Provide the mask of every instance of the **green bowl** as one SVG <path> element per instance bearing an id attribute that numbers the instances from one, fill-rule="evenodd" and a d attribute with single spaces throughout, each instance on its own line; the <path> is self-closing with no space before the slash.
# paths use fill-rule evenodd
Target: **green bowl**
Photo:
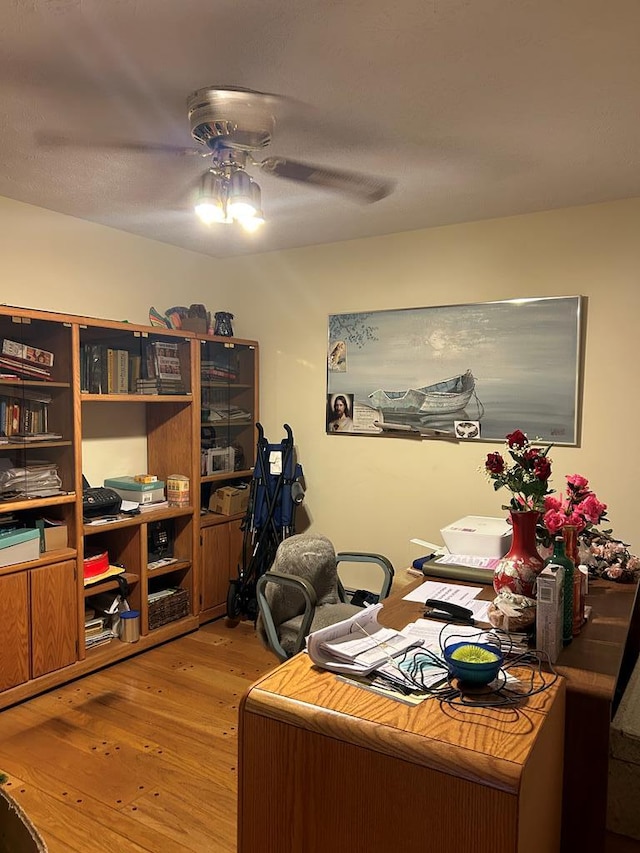
<path id="1" fill-rule="evenodd" d="M 444 657 L 451 675 L 466 683 L 478 685 L 486 685 L 495 679 L 503 663 L 503 655 L 497 647 L 489 644 L 466 642 L 458 642 L 446 646 L 444 650 Z"/>

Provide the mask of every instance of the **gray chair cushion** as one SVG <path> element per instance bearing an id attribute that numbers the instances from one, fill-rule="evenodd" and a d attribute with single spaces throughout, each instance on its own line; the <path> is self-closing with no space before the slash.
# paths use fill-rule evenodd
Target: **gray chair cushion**
<path id="1" fill-rule="evenodd" d="M 327 605 L 335 606 L 341 604 L 338 589 L 337 560 L 334 546 L 326 536 L 306 533 L 294 535 L 282 541 L 278 547 L 271 570 L 303 578 L 313 586 L 316 594 L 318 609 Z M 304 612 L 304 598 L 295 590 L 272 583 L 267 585 L 265 595 L 275 625 L 284 648 L 287 648 L 282 640 L 280 626 L 298 617 L 298 627 Z M 263 642 L 268 646 L 268 641 L 261 616 L 257 619 L 257 630 Z M 295 636 L 295 630 L 292 622 L 286 631 L 289 636 Z M 340 621 L 344 617 L 340 616 L 331 621 Z M 332 624 L 329 620 L 323 624 Z M 351 609 L 349 616 L 355 611 Z M 329 618 L 326 614 L 323 619 Z"/>

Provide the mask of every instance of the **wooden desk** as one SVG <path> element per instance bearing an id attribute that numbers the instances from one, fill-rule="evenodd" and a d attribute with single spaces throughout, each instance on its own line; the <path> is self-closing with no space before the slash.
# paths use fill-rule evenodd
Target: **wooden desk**
<path id="1" fill-rule="evenodd" d="M 610 723 L 638 655 L 640 643 L 640 598 L 637 594 L 637 584 L 620 584 L 599 580 L 591 583 L 586 603 L 592 607 L 592 614 L 580 633 L 561 653 L 555 669 L 566 678 L 566 712 L 562 847 L 564 853 L 602 853 L 605 844 Z M 424 581 L 418 580 L 398 591 L 398 595 L 387 599 L 379 621 L 392 627 L 400 628 L 422 615 L 422 605 L 402 600 L 402 596 Z M 487 586 L 483 591 L 481 598 L 494 598 L 493 587 Z M 457 582 L 441 578 L 433 578 L 438 581 Z"/>
<path id="2" fill-rule="evenodd" d="M 240 703 L 238 853 L 386 853 L 431 850 L 443 853 L 552 853 L 559 849 L 560 837 L 564 703 L 564 683 L 562 679 L 547 691 L 528 699 L 517 709 L 460 709 L 429 700 L 414 708 L 339 681 L 333 674 L 315 668 L 305 654 L 297 655 L 253 685 Z"/>

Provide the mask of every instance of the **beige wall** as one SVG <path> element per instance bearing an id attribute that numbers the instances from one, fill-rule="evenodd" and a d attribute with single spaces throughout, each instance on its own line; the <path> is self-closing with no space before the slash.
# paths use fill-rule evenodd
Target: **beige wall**
<path id="1" fill-rule="evenodd" d="M 460 444 L 358 436 L 326 436 L 324 429 L 327 315 L 331 313 L 484 301 L 529 296 L 586 295 L 588 308 L 582 447 L 553 449 L 555 485 L 562 488 L 564 473 L 583 473 L 608 505 L 615 532 L 640 548 L 635 526 L 635 477 L 639 464 L 633 429 L 640 416 L 640 403 L 635 391 L 636 342 L 639 338 L 640 199 L 489 221 L 258 256 L 218 261 L 0 198 L 2 236 L 2 302 L 141 322 L 152 303 L 162 310 L 176 303 L 204 302 L 209 309 L 233 311 L 236 335 L 259 339 L 261 346 L 261 419 L 270 441 L 280 441 L 284 421 L 292 424 L 307 482 L 306 510 L 315 529 L 327 533 L 338 547 L 383 551 L 400 567 L 421 552 L 408 541 L 415 536 L 438 541 L 440 527 L 465 514 L 501 515 L 502 494 L 495 494 L 477 470 L 492 445 L 481 443 Z M 95 418 L 93 444 L 85 458 L 98 478 L 114 458 Z M 140 436 L 130 441 L 135 461 L 124 446 L 118 449 L 123 467 L 137 464 Z M 536 331 L 544 347 L 544 328 Z"/>
<path id="2" fill-rule="evenodd" d="M 453 444 L 442 442 L 356 436 L 327 436 L 324 430 L 327 315 L 331 313 L 495 300 L 529 296 L 586 295 L 588 302 L 582 447 L 553 449 L 555 487 L 564 487 L 564 475 L 578 472 L 588 477 L 601 498 L 608 503 L 615 532 L 640 547 L 636 526 L 635 492 L 639 458 L 633 426 L 640 421 L 640 400 L 636 391 L 636 351 L 639 338 L 640 199 L 611 204 L 569 209 L 225 261 L 226 279 L 234 284 L 234 297 L 242 302 L 242 318 L 261 342 L 262 388 L 262 420 L 270 441 L 280 440 L 283 421 L 292 424 L 307 482 L 306 508 L 315 529 L 330 535 L 338 548 L 380 550 L 401 566 L 421 553 L 409 540 L 415 536 L 439 542 L 439 527 L 466 514 L 500 515 L 504 496 L 494 491 L 477 470 L 493 445 L 482 443 Z M 543 328 L 532 331 L 544 346 Z"/>

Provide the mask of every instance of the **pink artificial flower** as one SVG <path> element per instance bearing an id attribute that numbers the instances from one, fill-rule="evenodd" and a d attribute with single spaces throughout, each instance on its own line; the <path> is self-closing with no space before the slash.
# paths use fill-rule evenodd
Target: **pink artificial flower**
<path id="1" fill-rule="evenodd" d="M 577 509 L 573 509 L 572 511 L 565 516 L 565 524 L 571 526 L 576 527 L 577 531 L 580 532 L 586 527 L 586 522 L 583 516 Z"/>
<path id="2" fill-rule="evenodd" d="M 623 568 L 618 564 L 606 568 L 605 575 L 609 578 L 613 580 L 617 580 L 622 576 L 623 572 Z"/>
<path id="3" fill-rule="evenodd" d="M 562 500 L 552 495 L 547 495 L 544 500 L 544 508 L 545 512 L 550 510 L 554 510 L 559 511 L 562 507 Z"/>
<path id="4" fill-rule="evenodd" d="M 578 474 L 572 475 L 566 475 L 567 482 L 569 486 L 573 489 L 577 491 L 584 491 L 588 490 L 588 480 L 582 476 Z"/>
<path id="5" fill-rule="evenodd" d="M 583 514 L 587 521 L 593 524 L 598 524 L 606 513 L 607 505 L 600 502 L 594 494 L 591 493 L 575 508 Z"/>
<path id="6" fill-rule="evenodd" d="M 559 534 L 567 522 L 567 518 L 562 512 L 552 509 L 544 513 L 544 523 L 547 528 L 552 534 Z"/>

